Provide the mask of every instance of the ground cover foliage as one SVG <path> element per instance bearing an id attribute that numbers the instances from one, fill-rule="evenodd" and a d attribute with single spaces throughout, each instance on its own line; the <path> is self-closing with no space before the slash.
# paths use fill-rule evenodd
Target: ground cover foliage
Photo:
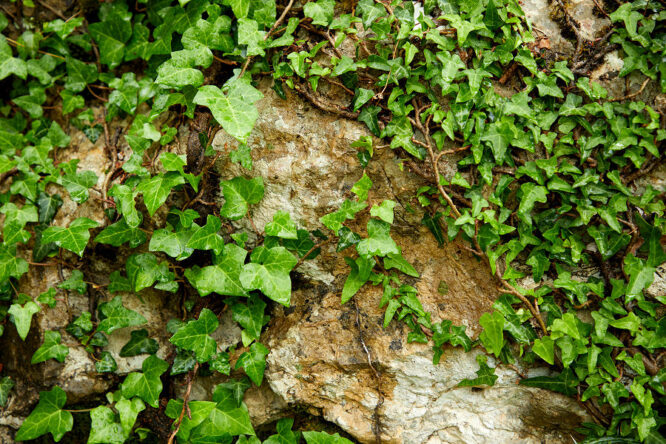
<path id="1" fill-rule="evenodd" d="M 348 5 L 326 0 L 304 2 L 265 0 L 139 0 L 75 5 L 67 15 L 44 22 L 21 19 L 19 7 L 0 15 L 0 79 L 6 87 L 0 112 L 0 179 L 6 191 L 0 197 L 3 219 L 0 252 L 0 334 L 12 327 L 25 340 L 35 315 L 67 302 L 58 293 L 89 291 L 91 279 L 78 269 L 94 244 L 132 251 L 109 277 L 108 300 L 72 319 L 66 330 L 95 357 L 97 372 L 115 372 L 118 364 L 105 348 L 115 329 L 136 327 L 120 356 L 146 355 L 141 371 L 127 374 L 103 404 L 90 409 L 90 444 L 145 440 L 153 431 L 135 425 L 145 408 L 160 406 L 165 375 L 187 374 L 190 383 L 183 399 L 167 399 L 165 414 L 173 420 L 168 442 L 258 443 L 242 394 L 252 384 L 261 385 L 269 349 L 259 342 L 269 303 L 290 304 L 292 271 L 318 254 L 322 243 L 333 241 L 351 268 L 340 298 L 348 304 L 363 285 L 382 285 L 386 324 L 403 321 L 410 329 L 409 340 L 432 344 L 434 366 L 447 346 L 483 347 L 494 364 L 552 365 L 558 376 L 525 378 L 520 383 L 575 396 L 595 418 L 580 429 L 590 442 L 661 442 L 665 394 L 666 295 L 646 296 L 657 267 L 666 260 L 661 241 L 665 228 L 663 191 L 635 183 L 662 160 L 665 117 L 636 98 L 651 79 L 666 93 L 666 9 L 662 0 L 605 3 L 614 27 L 601 42 L 585 42 L 573 17 L 562 11 L 577 48 L 571 61 L 540 58 L 539 42 L 515 0 L 428 0 L 421 3 L 362 0 Z M 254 82 L 268 75 L 280 96 L 291 88 L 323 110 L 365 123 L 372 134 L 397 151 L 404 165 L 430 181 L 415 197 L 427 211 L 423 221 L 440 244 L 461 237 L 480 259 L 487 262 L 503 294 L 480 320 L 483 331 L 476 342 L 450 321 L 434 323 L 420 304 L 416 288 L 403 284 L 403 276 L 420 276 L 390 236 L 395 201 L 387 200 L 369 207 L 367 200 L 372 181 L 364 173 L 338 210 L 321 218 L 321 231 L 300 230 L 287 212 L 278 212 L 250 246 L 247 233 L 234 227 L 264 195 L 263 179 L 239 177 L 219 183 L 211 167 L 219 155 L 210 146 L 216 130 L 224 131 L 240 142 L 231 159 L 250 169 L 253 161 L 246 143 L 259 113 L 254 105 L 263 96 Z M 188 285 L 204 299 L 183 301 L 183 317 L 166 325 L 176 352 L 170 363 L 156 356 L 158 345 L 142 327 L 147 319 L 127 306 L 118 292 L 140 293 L 148 287 L 176 294 Z M 16 434 L 16 440 L 31 440 L 47 434 L 59 442 L 74 426 L 65 391 L 56 386 L 40 394 L 39 402 Z M 112 165 L 102 180 L 93 172 L 79 169 L 77 160 L 58 161 L 58 154 L 69 147 L 68 127 L 78 127 L 93 141 L 101 137 Z M 609 48 L 621 48 L 624 65 L 619 75 L 646 78 L 639 91 L 615 98 L 586 76 Z M 72 270 L 68 278 L 41 295 L 23 294 L 18 280 L 32 267 L 48 265 Z M 53 223 L 65 196 L 79 204 L 101 198 L 107 219 L 102 224 L 82 216 L 63 227 Z M 189 401 L 189 388 L 199 372 L 227 373 L 241 368 L 247 377 L 217 385 L 210 401 Z M 345 443 L 349 440 L 322 432 L 292 432 L 293 420 L 284 419 L 265 443 Z M 234 359 L 211 336 L 227 308 L 242 329 L 242 352 Z M 47 331 L 31 363 L 67 359 L 69 351 L 60 331 Z M 461 387 L 493 386 L 498 376 L 482 355 L 477 378 L 461 380 Z M 316 91 L 324 81 L 337 86 L 351 98 L 349 107 L 328 101 Z M 362 167 L 373 161 L 373 139 L 367 136 L 354 143 Z M 191 129 L 186 156 L 168 150 L 186 121 Z M 464 153 L 451 178 L 439 174 L 444 157 Z M 345 225 L 363 211 L 371 214 L 366 231 L 358 234 Z M 150 231 L 147 223 L 165 205 L 170 209 L 163 227 Z M 13 379 L 0 378 L 0 407 L 12 396 Z M 128 119 L 123 133 L 109 134 L 108 121 Z M 581 277 L 575 271 L 586 264 L 598 265 L 600 273 Z M 97 121 L 90 106 L 103 106 L 103 118 Z M 511 94 L 497 93 L 505 84 L 514 86 Z M 224 204 L 209 202 L 219 192 Z"/>

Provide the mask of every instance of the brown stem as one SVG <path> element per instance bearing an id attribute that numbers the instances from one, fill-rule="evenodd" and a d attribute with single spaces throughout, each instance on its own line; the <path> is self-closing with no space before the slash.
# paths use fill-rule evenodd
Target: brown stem
<path id="1" fill-rule="evenodd" d="M 186 410 L 190 410 L 189 409 L 188 403 L 192 387 L 193 381 L 199 368 L 199 363 L 196 363 L 193 369 L 188 376 L 188 382 L 186 391 L 184 395 L 183 402 L 183 406 L 179 417 L 176 424 L 176 427 L 170 436 L 168 440 L 167 444 L 173 444 L 175 437 L 179 431 L 183 419 L 185 414 Z"/>

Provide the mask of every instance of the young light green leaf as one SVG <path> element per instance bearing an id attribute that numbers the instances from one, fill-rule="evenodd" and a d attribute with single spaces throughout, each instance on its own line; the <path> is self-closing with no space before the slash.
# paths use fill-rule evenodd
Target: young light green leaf
<path id="1" fill-rule="evenodd" d="M 270 236 L 274 236 L 286 239 L 297 239 L 298 237 L 296 224 L 292 220 L 288 212 L 284 211 L 279 211 L 274 214 L 272 222 L 268 223 L 265 227 L 265 233 Z"/>
<path id="2" fill-rule="evenodd" d="M 184 178 L 176 172 L 166 172 L 168 173 L 155 175 L 151 179 L 141 182 L 137 189 L 137 190 L 143 194 L 145 204 L 151 217 L 152 217 L 156 210 L 163 205 L 171 192 L 173 188 L 184 183 Z"/>
<path id="3" fill-rule="evenodd" d="M 228 181 L 223 181 L 221 184 L 225 202 L 220 211 L 220 215 L 232 220 L 236 220 L 245 216 L 248 210 L 250 204 L 255 204 L 261 201 L 264 195 L 264 187 L 262 177 L 257 177 L 250 180 L 241 177 L 237 177 Z"/>
<path id="4" fill-rule="evenodd" d="M 396 202 L 387 199 L 381 202 L 381 204 L 376 204 L 371 208 L 370 213 L 372 216 L 377 217 L 389 224 L 392 224 L 394 219 L 394 215 L 393 211 L 396 204 Z"/>
<path id="5" fill-rule="evenodd" d="M 252 290 L 257 289 L 261 291 L 269 298 L 285 306 L 289 306 L 291 291 L 291 280 L 289 274 L 297 262 L 296 258 L 287 250 L 283 247 L 268 248 L 263 245 L 254 249 L 251 256 L 252 263 L 245 265 L 242 270 L 240 276 L 240 282 L 246 290 Z"/>
<path id="6" fill-rule="evenodd" d="M 480 324 L 484 329 L 480 336 L 481 341 L 486 349 L 498 358 L 504 345 L 503 329 L 505 319 L 501 312 L 495 310 L 492 314 L 488 313 L 484 313 L 481 317 L 479 321 Z"/>
<path id="7" fill-rule="evenodd" d="M 25 420 L 16 434 L 15 439 L 18 441 L 24 441 L 31 440 L 50 432 L 55 442 L 59 442 L 65 433 L 73 429 L 73 417 L 71 413 L 61 409 L 66 403 L 67 397 L 65 391 L 56 385 L 52 390 L 40 392 L 39 402 L 37 406 Z"/>
<path id="8" fill-rule="evenodd" d="M 10 318 L 15 325 L 19 336 L 23 340 L 25 340 L 29 332 L 33 315 L 40 311 L 41 309 L 34 301 L 28 301 L 22 306 L 16 303 L 11 305 L 7 313 L 12 316 Z"/>
<path id="9" fill-rule="evenodd" d="M 118 247 L 127 242 L 131 248 L 135 248 L 146 242 L 147 238 L 145 232 L 137 228 L 129 226 L 125 217 L 122 217 L 119 221 L 112 224 L 103 229 L 95 238 L 95 242 L 107 244 Z"/>
<path id="10" fill-rule="evenodd" d="M 262 381 L 266 364 L 265 358 L 269 353 L 269 351 L 263 344 L 256 342 L 250 346 L 250 350 L 241 354 L 236 363 L 235 369 L 242 368 L 246 371 L 245 372 L 255 384 L 255 385 L 260 386 Z"/>
<path id="11" fill-rule="evenodd" d="M 367 257 L 376 256 L 386 256 L 389 254 L 401 254 L 395 242 L 390 235 L 390 224 L 374 219 L 370 219 L 367 224 L 368 238 L 363 240 L 357 244 L 357 250 L 359 254 Z"/>
<path id="12" fill-rule="evenodd" d="M 244 77 L 243 79 L 233 78 L 225 84 L 222 90 L 213 85 L 206 85 L 200 88 L 192 101 L 196 104 L 208 107 L 217 121 L 221 124 L 225 131 L 242 143 L 247 143 L 247 139 L 259 115 L 254 103 L 262 98 L 263 94 L 251 85 L 249 79 Z"/>

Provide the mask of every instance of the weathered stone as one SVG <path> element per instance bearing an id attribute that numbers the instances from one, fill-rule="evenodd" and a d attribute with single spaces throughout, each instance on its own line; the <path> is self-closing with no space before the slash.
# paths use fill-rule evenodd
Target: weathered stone
<path id="1" fill-rule="evenodd" d="M 499 385 L 480 391 L 455 387 L 462 379 L 474 377 L 478 366 L 474 353 L 448 349 L 437 367 L 433 363 L 429 345 L 407 343 L 407 328 L 397 321 L 382 329 L 383 311 L 378 306 L 382 290 L 367 284 L 347 305 L 340 305 L 340 291 L 349 269 L 332 244 L 325 244 L 321 255 L 296 271 L 306 280 L 297 280 L 290 308 L 276 307 L 262 342 L 271 347 L 265 379 L 281 402 L 270 401 L 272 408 L 265 408 L 265 392 L 254 389 L 245 396 L 256 424 L 274 420 L 287 403 L 335 423 L 361 442 L 375 442 L 378 430 L 384 443 L 484 442 L 492 439 L 501 442 L 570 442 L 569 434 L 586 416 L 573 400 L 557 394 L 516 385 L 517 377 L 513 370 L 498 368 Z M 294 95 L 282 102 L 265 83 L 261 85 L 265 98 L 259 102 L 260 117 L 250 140 L 255 169 L 247 171 L 223 157 L 217 167 L 224 180 L 241 174 L 264 177 L 266 194 L 262 202 L 250 210 L 256 226 L 261 230 L 277 210 L 288 211 L 300 226 L 309 230 L 322 228 L 316 221 L 321 216 L 337 208 L 363 173 L 350 144 L 368 131 L 360 124 L 317 111 Z M 405 280 L 419 289 L 419 297 L 425 309 L 432 313 L 433 321 L 447 319 L 466 326 L 469 335 L 478 335 L 480 314 L 489 311 L 498 294 L 488 268 L 455 242 L 439 247 L 427 229 L 419 224 L 423 213 L 413 196 L 423 180 L 409 172 L 389 148 L 375 147 L 375 159 L 366 170 L 374 185 L 368 199 L 369 206 L 388 198 L 398 202 L 392 235 L 407 258 L 421 274 L 421 278 Z M 238 145 L 220 131 L 213 146 L 227 153 Z M 367 214 L 349 226 L 356 231 L 364 233 Z"/>

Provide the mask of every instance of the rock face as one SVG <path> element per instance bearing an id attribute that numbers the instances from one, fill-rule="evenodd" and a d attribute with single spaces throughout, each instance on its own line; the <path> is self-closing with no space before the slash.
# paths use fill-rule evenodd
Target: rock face
<path id="1" fill-rule="evenodd" d="M 570 442 L 572 431 L 586 416 L 574 400 L 553 393 L 517 385 L 518 378 L 514 370 L 499 367 L 497 386 L 480 391 L 455 387 L 462 379 L 474 377 L 478 366 L 474 358 L 478 352 L 465 353 L 462 349 L 448 349 L 438 366 L 433 365 L 431 346 L 407 343 L 407 328 L 396 320 L 386 329 L 382 328 L 383 310 L 378 308 L 382 289 L 368 284 L 349 303 L 340 305 L 341 288 L 350 269 L 332 244 L 327 244 L 318 258 L 299 270 L 290 308 L 277 307 L 261 341 L 271 349 L 265 378 L 277 400 L 262 391 L 249 391 L 246 397 L 256 424 L 277 419 L 285 406 L 296 406 L 335 423 L 361 442 L 412 443 L 523 442 Z M 277 97 L 266 83 L 262 85 L 265 98 L 258 103 L 260 116 L 249 142 L 255 166 L 250 172 L 224 159 L 217 167 L 224 180 L 240 174 L 263 177 L 266 188 L 264 200 L 251 211 L 255 223 L 260 230 L 278 210 L 289 211 L 300 226 L 310 230 L 321 227 L 313 221 L 338 207 L 363 172 L 350 146 L 359 136 L 368 135 L 363 125 L 321 112 L 291 94 L 285 102 Z M 400 160 L 388 147 L 375 146 L 375 157 L 366 171 L 373 182 L 368 205 L 391 199 L 398 202 L 392 236 L 422 277 L 405 281 L 418 289 L 420 301 L 436 322 L 444 318 L 465 326 L 472 337 L 479 333 L 478 318 L 489 310 L 498 294 L 488 268 L 455 242 L 440 247 L 420 221 L 422 213 L 413 197 L 423 180 L 400 165 Z M 213 146 L 226 152 L 236 148 L 236 143 L 220 132 Z M 351 227 L 358 232 L 365 232 L 366 217 Z M 529 374 L 547 372 L 538 368 Z"/>

